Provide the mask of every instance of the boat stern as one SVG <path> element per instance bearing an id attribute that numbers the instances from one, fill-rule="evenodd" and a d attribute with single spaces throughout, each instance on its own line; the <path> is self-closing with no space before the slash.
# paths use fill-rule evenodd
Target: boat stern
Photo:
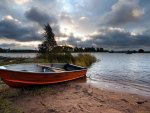
<path id="1" fill-rule="evenodd" d="M 0 66 L 0 78 L 2 79 L 4 76 L 5 75 L 4 72 L 7 68 L 4 66 Z"/>

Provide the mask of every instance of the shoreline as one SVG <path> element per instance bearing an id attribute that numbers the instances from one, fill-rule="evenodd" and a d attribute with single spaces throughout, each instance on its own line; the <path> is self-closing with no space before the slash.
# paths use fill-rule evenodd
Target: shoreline
<path id="1" fill-rule="evenodd" d="M 115 92 L 125 93 L 130 94 L 135 94 L 146 97 L 150 97 L 150 89 L 149 91 L 148 86 L 143 85 L 139 84 L 134 84 L 134 85 L 132 84 L 131 86 L 130 82 L 128 85 L 128 83 L 124 84 L 117 83 L 114 81 L 106 80 L 102 80 L 98 79 L 100 80 L 90 79 L 88 81 L 87 79 L 87 84 L 89 84 L 93 86 L 94 87 L 101 89 L 107 90 L 111 90 Z"/>
<path id="2" fill-rule="evenodd" d="M 102 89 L 95 87 L 91 84 L 85 83 L 85 79 L 78 79 L 76 80 L 62 83 L 50 85 L 39 88 L 39 87 L 20 90 L 21 89 L 8 88 L 5 92 L 9 93 L 9 97 L 4 97 L 11 101 L 14 106 L 20 109 L 25 113 L 40 113 L 42 112 L 47 113 L 51 112 L 52 113 L 105 113 L 149 113 L 150 109 L 150 99 L 149 97 L 141 96 L 137 94 L 133 94 L 114 91 L 107 89 Z"/>

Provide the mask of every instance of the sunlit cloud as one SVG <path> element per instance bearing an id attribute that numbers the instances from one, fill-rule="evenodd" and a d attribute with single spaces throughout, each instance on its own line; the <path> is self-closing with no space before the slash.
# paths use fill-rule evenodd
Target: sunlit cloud
<path id="1" fill-rule="evenodd" d="M 30 2 L 32 0 L 13 0 L 16 2 L 14 3 L 21 4 L 22 4 Z"/>
<path id="2" fill-rule="evenodd" d="M 82 18 L 81 16 L 79 20 L 84 21 L 88 19 L 87 17 L 82 16 Z"/>
<path id="3" fill-rule="evenodd" d="M 13 17 L 11 15 L 7 15 L 3 17 L 2 20 L 13 20 Z"/>
<path id="4" fill-rule="evenodd" d="M 138 34 L 134 32 L 131 32 L 131 36 L 137 36 Z"/>
<path id="5" fill-rule="evenodd" d="M 0 47 L 8 49 L 8 48 L 15 49 L 26 49 L 24 48 L 33 49 L 37 49 L 39 44 L 41 44 L 41 41 L 35 41 L 25 42 L 23 43 L 12 39 L 8 39 L 2 38 L 0 40 L 1 44 L 0 42 Z"/>
<path id="6" fill-rule="evenodd" d="M 108 27 L 108 30 L 113 31 L 125 32 L 125 29 L 117 27 Z"/>
<path id="7" fill-rule="evenodd" d="M 144 15 L 144 10 L 134 9 L 132 12 L 133 16 L 136 17 L 142 17 L 140 16 Z"/>
<path id="8" fill-rule="evenodd" d="M 17 20 L 19 19 L 14 18 L 10 15 L 7 15 L 3 17 L 2 18 L 1 20 L 11 21 L 15 21 L 19 23 L 21 23 L 21 21 Z"/>

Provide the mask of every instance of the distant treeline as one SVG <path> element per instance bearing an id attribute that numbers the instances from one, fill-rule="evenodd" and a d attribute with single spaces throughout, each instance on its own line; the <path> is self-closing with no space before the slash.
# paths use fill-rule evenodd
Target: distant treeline
<path id="1" fill-rule="evenodd" d="M 134 50 L 128 50 L 124 51 L 126 50 L 122 51 L 124 50 L 120 51 L 109 50 L 102 48 L 98 48 L 90 47 L 84 48 L 80 47 L 82 48 L 75 47 L 73 50 L 73 52 L 103 52 L 116 53 L 150 53 L 150 51 L 144 51 L 144 49 Z"/>
<path id="2" fill-rule="evenodd" d="M 75 47 L 73 52 L 109 52 L 109 50 L 106 50 L 102 48 L 100 48 L 88 47 L 84 48 L 80 47 L 81 48 Z"/>
<path id="3" fill-rule="evenodd" d="M 68 46 L 58 46 L 54 48 L 56 50 L 54 51 L 65 52 L 102 52 L 117 53 L 150 53 L 150 51 L 144 51 L 143 49 L 135 50 L 120 51 L 109 50 L 102 48 L 88 47 L 82 48 L 84 47 L 73 47 L 75 48 Z M 0 53 L 38 53 L 38 50 L 21 50 L 11 49 L 13 50 L 9 49 L 4 49 L 0 48 Z"/>

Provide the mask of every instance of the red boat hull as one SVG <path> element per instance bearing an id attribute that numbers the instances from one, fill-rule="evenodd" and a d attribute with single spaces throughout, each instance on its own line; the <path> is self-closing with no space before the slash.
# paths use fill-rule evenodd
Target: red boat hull
<path id="1" fill-rule="evenodd" d="M 56 83 L 72 80 L 83 77 L 86 75 L 87 70 L 85 69 L 81 70 L 73 71 L 67 71 L 59 73 L 44 73 L 40 72 L 42 73 L 27 72 L 23 72 L 7 70 L 0 70 L 0 76 L 4 82 L 8 85 L 12 87 L 22 87 L 34 85 L 43 85 Z"/>

